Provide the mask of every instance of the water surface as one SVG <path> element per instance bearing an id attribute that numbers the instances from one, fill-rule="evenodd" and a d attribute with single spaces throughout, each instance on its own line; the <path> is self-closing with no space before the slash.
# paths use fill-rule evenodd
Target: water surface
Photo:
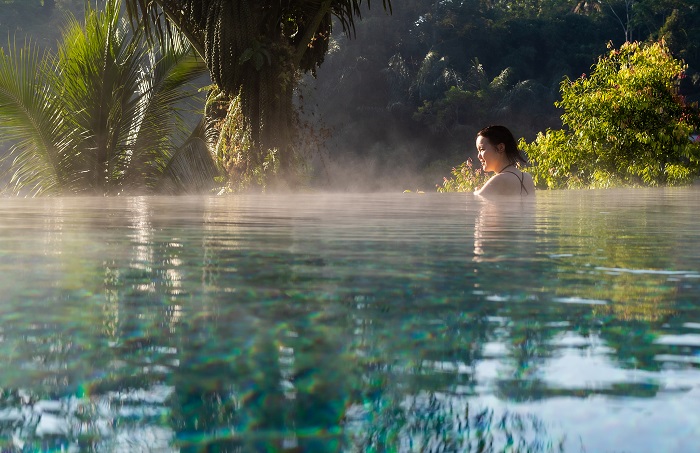
<path id="1" fill-rule="evenodd" d="M 464 194 L 315 194 L 180 198 L 0 199 L 0 450 L 153 451 L 628 451 L 640 452 L 694 451 L 700 434 L 700 189 L 539 192 L 536 202 L 485 202 Z"/>

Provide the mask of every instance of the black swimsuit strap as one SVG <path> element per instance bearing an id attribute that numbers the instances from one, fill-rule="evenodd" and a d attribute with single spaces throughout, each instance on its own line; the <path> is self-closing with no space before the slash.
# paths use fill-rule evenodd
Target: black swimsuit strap
<path id="1" fill-rule="evenodd" d="M 525 187 L 524 184 L 524 174 L 525 173 L 521 172 L 521 176 L 518 175 L 514 172 L 507 170 L 505 170 L 501 172 L 507 172 L 512 174 L 516 176 L 516 179 L 517 177 L 519 181 L 521 186 L 521 192 L 520 192 L 522 195 L 522 191 L 525 190 L 526 194 L 530 194 L 529 193 Z"/>

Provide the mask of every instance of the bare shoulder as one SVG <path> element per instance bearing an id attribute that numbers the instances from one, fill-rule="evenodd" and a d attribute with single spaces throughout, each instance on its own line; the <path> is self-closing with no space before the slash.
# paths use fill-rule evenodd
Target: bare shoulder
<path id="1" fill-rule="evenodd" d="M 502 195 L 507 195 L 513 192 L 512 187 L 512 182 L 509 175 L 506 173 L 501 173 L 491 177 L 482 187 L 475 192 L 475 194 L 483 196 Z"/>
<path id="2" fill-rule="evenodd" d="M 532 175 L 530 173 L 524 172 L 523 173 L 523 185 L 529 195 L 534 195 L 536 190 L 535 187 Z"/>
<path id="3" fill-rule="evenodd" d="M 505 172 L 492 176 L 481 188 L 474 193 L 483 197 L 502 196 L 527 195 L 534 194 L 535 190 L 533 179 L 529 173 L 523 172 L 520 175 L 513 172 Z"/>

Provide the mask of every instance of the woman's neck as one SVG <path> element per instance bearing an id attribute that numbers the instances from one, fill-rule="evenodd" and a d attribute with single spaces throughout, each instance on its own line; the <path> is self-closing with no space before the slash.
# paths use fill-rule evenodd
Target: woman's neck
<path id="1" fill-rule="evenodd" d="M 496 174 L 500 174 L 501 173 L 508 168 L 515 165 L 511 162 L 509 163 L 508 163 L 504 166 L 498 171 L 497 170 Z"/>

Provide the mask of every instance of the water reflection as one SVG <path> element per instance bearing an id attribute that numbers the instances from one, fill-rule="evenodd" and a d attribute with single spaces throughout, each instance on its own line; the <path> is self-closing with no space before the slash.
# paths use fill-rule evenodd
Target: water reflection
<path id="1" fill-rule="evenodd" d="M 654 436 L 656 425 L 682 429 L 699 425 L 674 414 L 700 400 L 700 334 L 698 234 L 687 199 L 634 198 L 615 208 L 588 193 L 569 198 L 539 197 L 536 203 L 504 205 L 452 197 L 215 198 L 71 200 L 10 202 L 0 212 L 0 283 L 5 293 L 0 302 L 0 432 L 0 449 L 71 449 L 106 451 L 150 449 L 185 451 L 487 451 L 507 449 L 530 451 L 622 449 L 661 451 L 668 446 Z M 641 401 L 649 402 L 645 414 L 617 428 L 618 441 L 597 440 L 608 426 L 604 411 L 634 411 Z M 675 234 L 668 234 L 667 218 L 674 218 Z M 675 440 L 690 446 L 690 437 Z"/>
<path id="2" fill-rule="evenodd" d="M 513 200 L 509 199 L 489 200 L 475 198 L 474 200 L 478 205 L 478 211 L 474 225 L 474 261 L 478 263 L 489 261 L 497 261 L 507 259 L 514 260 L 531 261 L 537 250 L 537 242 L 535 238 L 536 203 L 535 199 L 525 200 Z"/>

